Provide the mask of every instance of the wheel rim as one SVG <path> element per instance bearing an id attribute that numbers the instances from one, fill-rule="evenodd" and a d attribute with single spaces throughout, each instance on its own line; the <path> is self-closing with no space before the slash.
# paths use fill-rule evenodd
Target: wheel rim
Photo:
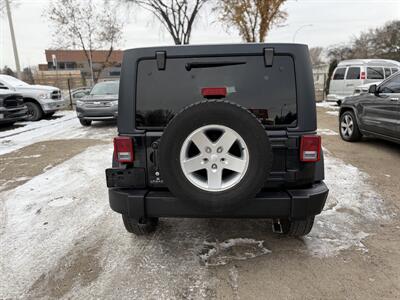
<path id="1" fill-rule="evenodd" d="M 343 136 L 347 137 L 351 137 L 353 133 L 354 129 L 354 122 L 352 116 L 348 114 L 347 114 L 342 118 L 341 125 L 341 132 Z"/>
<path id="2" fill-rule="evenodd" d="M 221 125 L 207 125 L 193 131 L 186 139 L 181 147 L 180 156 L 180 164 L 185 177 L 195 186 L 203 190 L 211 192 L 217 192 L 226 190 L 238 184 L 246 173 L 249 162 L 249 152 L 246 144 L 241 136 L 235 131 L 228 127 Z"/>
<path id="3" fill-rule="evenodd" d="M 34 119 L 35 117 L 35 111 L 33 107 L 31 106 L 33 105 L 27 104 L 27 110 L 28 108 L 27 115 L 28 119 Z"/>

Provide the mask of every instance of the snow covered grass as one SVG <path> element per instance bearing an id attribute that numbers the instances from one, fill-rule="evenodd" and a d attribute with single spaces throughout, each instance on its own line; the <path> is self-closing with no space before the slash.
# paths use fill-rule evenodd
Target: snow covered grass
<path id="1" fill-rule="evenodd" d="M 54 118 L 48 120 L 44 119 L 37 122 L 20 122 L 15 124 L 24 126 L 13 129 L 0 132 L 0 155 L 8 153 L 29 145 L 35 143 L 48 140 L 62 139 L 85 138 L 109 139 L 116 134 L 116 126 L 105 126 L 100 123 L 98 123 L 91 127 L 83 127 L 76 116 L 76 112 L 72 111 L 59 111 L 54 116 L 60 118 Z"/>

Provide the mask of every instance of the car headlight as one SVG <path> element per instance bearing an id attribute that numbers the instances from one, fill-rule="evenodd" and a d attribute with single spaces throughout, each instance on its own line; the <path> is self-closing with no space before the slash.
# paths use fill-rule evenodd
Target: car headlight
<path id="1" fill-rule="evenodd" d="M 46 99 L 51 98 L 50 93 L 42 93 L 38 95 L 38 98 L 41 99 Z"/>
<path id="2" fill-rule="evenodd" d="M 77 100 L 76 102 L 76 106 L 84 106 L 84 102 L 80 100 Z"/>
<path id="3" fill-rule="evenodd" d="M 117 106 L 118 104 L 118 100 L 113 100 L 115 101 L 111 101 L 111 106 Z"/>

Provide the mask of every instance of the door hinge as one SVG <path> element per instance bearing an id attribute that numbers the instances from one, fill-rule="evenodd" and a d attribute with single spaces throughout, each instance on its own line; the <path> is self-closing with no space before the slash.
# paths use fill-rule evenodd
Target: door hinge
<path id="1" fill-rule="evenodd" d="M 155 55 L 156 57 L 157 66 L 158 70 L 165 70 L 166 66 L 166 51 L 156 51 Z"/>
<path id="2" fill-rule="evenodd" d="M 273 65 L 274 49 L 275 48 L 264 48 L 264 62 L 266 67 L 271 67 Z"/>

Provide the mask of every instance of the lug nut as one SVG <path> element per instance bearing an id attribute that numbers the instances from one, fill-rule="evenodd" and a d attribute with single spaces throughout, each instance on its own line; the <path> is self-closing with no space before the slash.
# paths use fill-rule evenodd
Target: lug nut
<path id="1" fill-rule="evenodd" d="M 206 147 L 205 149 L 206 153 L 211 153 L 211 148 L 210 147 Z"/>
<path id="2" fill-rule="evenodd" d="M 204 158 L 203 161 L 204 164 L 208 162 L 208 159 L 206 158 Z"/>
<path id="3" fill-rule="evenodd" d="M 213 164 L 212 167 L 212 169 L 217 169 L 217 165 L 215 164 Z"/>
<path id="4" fill-rule="evenodd" d="M 223 150 L 223 148 L 222 147 L 218 147 L 217 149 L 217 153 L 221 153 Z"/>

